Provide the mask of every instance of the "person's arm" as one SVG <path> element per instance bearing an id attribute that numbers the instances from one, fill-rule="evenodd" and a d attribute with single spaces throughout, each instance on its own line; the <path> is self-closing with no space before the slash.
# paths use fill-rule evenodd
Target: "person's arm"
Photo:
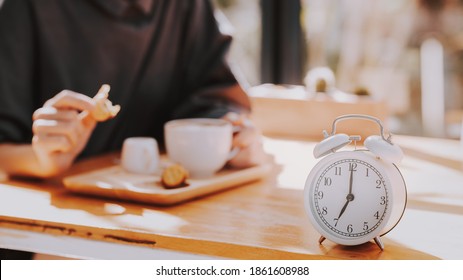
<path id="1" fill-rule="evenodd" d="M 184 47 L 185 75 L 183 81 L 186 97 L 183 103 L 178 106 L 174 113 L 173 118 L 199 117 L 224 118 L 230 121 L 236 126 L 240 127 L 239 132 L 234 135 L 233 147 L 240 147 L 240 152 L 228 164 L 234 167 L 245 167 L 261 163 L 264 159 L 265 155 L 262 144 L 260 131 L 253 125 L 248 116 L 251 110 L 249 98 L 234 76 L 226 60 L 227 54 L 232 40 L 231 36 L 222 34 L 214 16 L 212 7 L 208 1 L 192 1 L 187 20 L 186 38 Z"/>
<path id="2" fill-rule="evenodd" d="M 0 168 L 10 174 L 15 175 L 39 177 L 49 177 L 60 173 L 68 168 L 85 145 L 95 124 L 94 120 L 85 118 L 85 113 L 78 112 L 93 110 L 94 101 L 89 97 L 67 91 L 64 91 L 47 101 L 42 108 L 37 109 L 41 104 L 35 90 L 39 87 L 37 70 L 38 64 L 36 42 L 37 35 L 35 28 L 33 10 L 29 5 L 29 1 L 21 0 L 6 0 L 0 10 Z"/>
<path id="3" fill-rule="evenodd" d="M 31 144 L 14 144 L 4 143 L 0 145 L 0 169 L 9 174 L 22 176 L 43 177 L 48 177 L 53 173 L 52 170 L 46 170 L 40 165 L 32 148 Z"/>
<path id="4" fill-rule="evenodd" d="M 96 125 L 96 121 L 89 113 L 95 110 L 95 101 L 89 97 L 75 92 L 65 90 L 60 93 L 45 103 L 43 107 L 35 111 L 32 117 L 33 121 L 32 127 L 33 133 L 32 144 L 20 144 L 6 143 L 0 144 L 0 168 L 9 174 L 14 175 L 38 177 L 44 178 L 57 175 L 69 168 L 86 145 L 91 134 Z"/>
<path id="5" fill-rule="evenodd" d="M 219 118 L 229 112 L 244 113 L 249 113 L 251 109 L 249 99 L 232 72 L 226 59 L 232 39 L 230 35 L 224 34 L 220 31 L 219 26 L 214 16 L 213 9 L 209 1 L 202 0 L 188 1 L 188 7 L 185 17 L 184 43 L 182 42 L 181 60 L 182 74 L 181 79 L 183 99 L 173 112 L 172 118 L 199 117 L 206 117 Z"/>
<path id="6" fill-rule="evenodd" d="M 30 142 L 32 136 L 31 132 L 33 105 L 32 89 L 34 85 L 33 80 L 33 73 L 35 65 L 34 52 L 33 26 L 31 9 L 24 0 L 6 0 L 0 10 L 0 125 L 0 168 L 8 172 L 12 172 L 23 175 L 27 174 L 29 170 L 39 170 Z"/>
<path id="7" fill-rule="evenodd" d="M 8 174 L 15 176 L 43 178 L 48 178 L 59 174 L 69 168 L 72 162 L 68 156 L 68 158 L 60 157 L 60 161 L 54 161 L 45 153 L 41 156 L 39 156 L 31 144 L 10 144 L 6 143 L 4 144 L 0 144 L 0 158 L 2 159 L 0 163 L 0 169 Z"/>

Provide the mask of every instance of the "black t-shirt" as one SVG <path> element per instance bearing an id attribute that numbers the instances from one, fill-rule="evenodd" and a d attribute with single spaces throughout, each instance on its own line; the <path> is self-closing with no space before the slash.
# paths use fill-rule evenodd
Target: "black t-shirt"
<path id="1" fill-rule="evenodd" d="M 121 105 L 121 110 L 117 118 L 98 124 L 82 156 L 93 155 L 121 148 L 124 138 L 135 136 L 152 136 L 162 143 L 163 137 L 163 124 L 170 119 L 189 117 L 219 117 L 230 111 L 248 111 L 250 107 L 248 98 L 235 79 L 224 59 L 232 38 L 220 32 L 209 2 L 200 0 L 138 0 L 140 6 L 129 7 L 129 0 L 39 0 L 6 0 L 0 10 L 0 143 L 31 143 L 32 113 L 47 100 L 65 88 L 93 97 L 103 82 L 111 86 L 110 99 L 113 103 Z"/>

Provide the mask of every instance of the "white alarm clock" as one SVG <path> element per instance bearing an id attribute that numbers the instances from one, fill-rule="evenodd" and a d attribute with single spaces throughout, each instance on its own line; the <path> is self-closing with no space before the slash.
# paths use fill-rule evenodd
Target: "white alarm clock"
<path id="1" fill-rule="evenodd" d="M 384 128 L 380 120 L 374 117 L 365 115 L 346 115 L 336 118 L 333 123 L 331 135 L 324 131 L 325 139 L 316 145 L 313 151 L 315 158 L 323 157 L 313 168 L 307 178 L 304 191 L 304 202 L 306 212 L 313 226 L 321 235 L 319 241 L 320 245 L 326 238 L 341 245 L 357 245 L 373 240 L 383 251 L 384 247 L 380 238 L 396 226 L 404 213 L 407 199 L 406 185 L 402 175 L 396 165 L 403 158 L 403 153 L 399 146 L 392 143 L 390 133 L 387 139 L 384 135 Z M 347 119 L 362 119 L 376 122 L 380 128 L 380 135 L 373 135 L 366 138 L 364 142 L 364 148 L 358 149 L 356 144 L 354 149 L 347 151 L 337 151 L 351 142 L 361 141 L 360 136 L 351 136 L 344 134 L 336 134 L 336 122 Z"/>

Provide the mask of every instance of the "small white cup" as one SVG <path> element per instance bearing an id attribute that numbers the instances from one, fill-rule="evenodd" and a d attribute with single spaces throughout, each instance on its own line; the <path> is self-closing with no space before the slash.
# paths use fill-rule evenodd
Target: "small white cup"
<path id="1" fill-rule="evenodd" d="M 209 177 L 221 169 L 226 163 L 230 159 L 237 154 L 237 150 L 232 150 L 233 128 L 231 123 L 223 119 L 201 118 L 191 118 L 189 119 L 180 119 L 167 122 L 164 127 L 165 137 L 165 143 L 168 156 L 171 160 L 184 166 L 189 172 L 192 177 L 200 178 Z"/>
<path id="2" fill-rule="evenodd" d="M 146 137 L 133 137 L 125 139 L 123 144 L 121 158 L 121 163 L 123 168 L 128 171 L 133 173 L 144 174 L 151 174 L 155 173 L 158 169 L 160 162 L 159 150 L 157 142 L 154 138 Z"/>

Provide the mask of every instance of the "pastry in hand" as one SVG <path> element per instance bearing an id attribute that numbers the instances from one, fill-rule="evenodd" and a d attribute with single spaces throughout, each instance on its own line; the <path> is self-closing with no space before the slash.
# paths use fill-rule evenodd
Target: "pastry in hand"
<path id="1" fill-rule="evenodd" d="M 186 180 L 188 177 L 188 171 L 182 166 L 178 164 L 174 164 L 165 168 L 162 173 L 161 178 L 161 182 L 164 187 L 168 189 L 170 189 L 182 187 L 187 186 Z"/>
<path id="2" fill-rule="evenodd" d="M 96 101 L 96 107 L 91 113 L 92 117 L 97 121 L 102 122 L 115 117 L 120 110 L 120 105 L 113 105 L 111 101 L 108 98 L 109 93 L 110 89 L 110 86 L 106 84 L 103 84 L 96 95 L 92 98 Z"/>

